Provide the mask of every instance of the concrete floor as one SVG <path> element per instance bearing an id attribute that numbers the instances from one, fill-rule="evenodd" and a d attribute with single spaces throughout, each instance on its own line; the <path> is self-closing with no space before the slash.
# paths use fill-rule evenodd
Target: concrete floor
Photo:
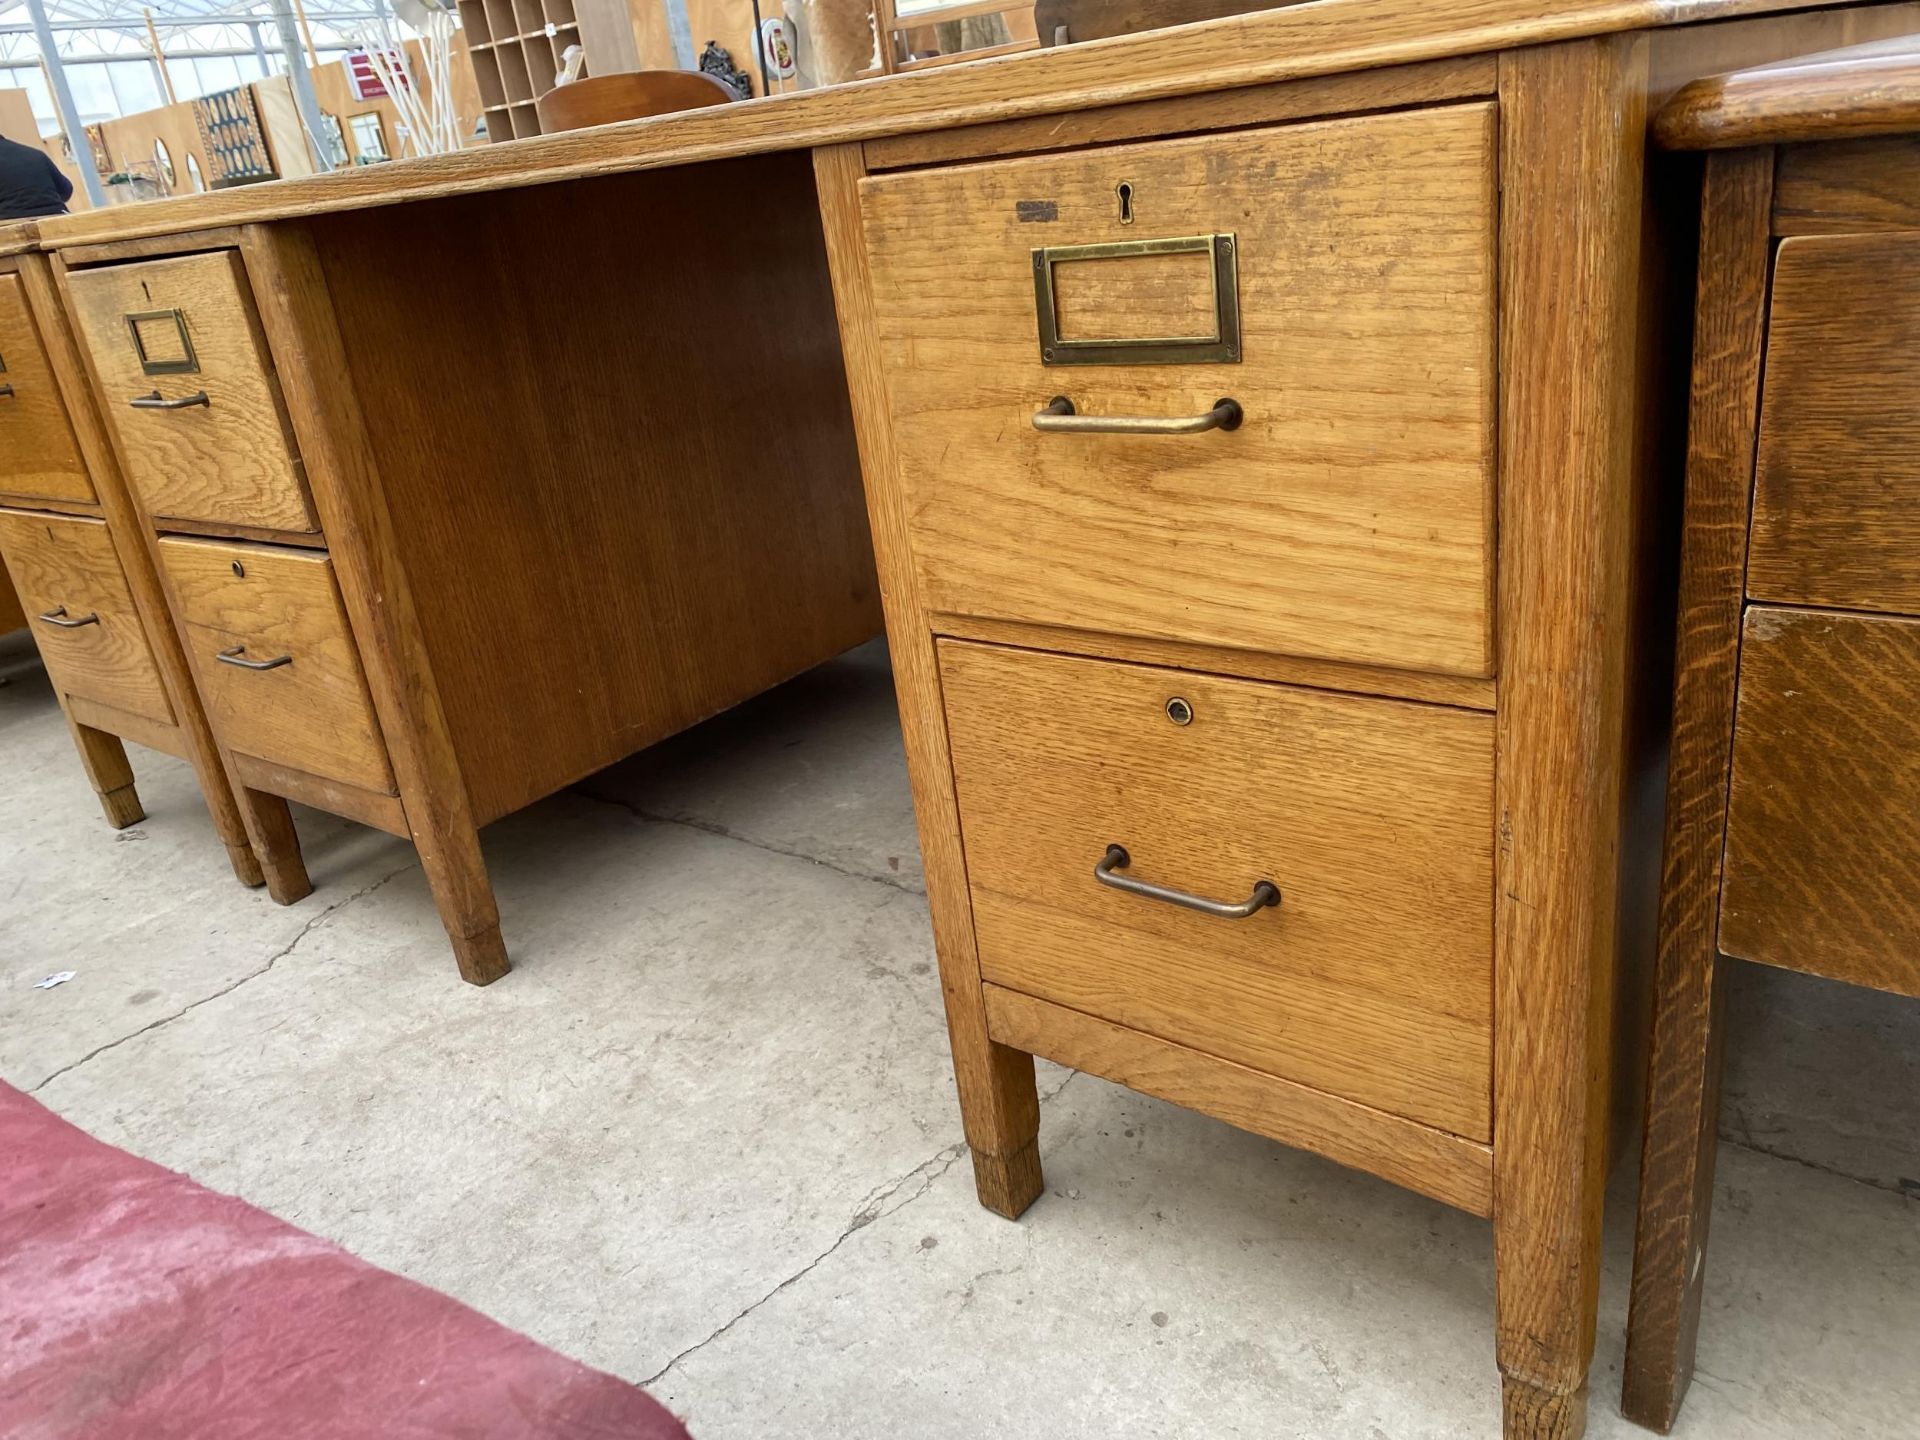
<path id="1" fill-rule="evenodd" d="M 0 656 L 0 954 L 0 1074 L 95 1134 L 258 1204 L 593 1364 L 646 1385 L 707 1440 L 759 1437 L 1327 1437 L 1338 1440 L 1495 1435 L 1490 1227 L 1388 1185 L 1090 1078 L 1043 1065 L 1043 1149 L 1051 1190 L 1018 1225 L 976 1207 L 946 1057 L 920 869 L 885 656 L 870 647 L 495 826 L 486 841 L 516 971 L 484 992 L 459 983 L 410 847 L 328 816 L 299 817 L 317 893 L 288 910 L 232 883 L 185 765 L 140 751 L 135 758 L 149 820 L 116 836 L 100 823 L 47 685 L 16 640 Z M 1700 1373 L 1678 1432 L 1683 1437 L 1912 1437 L 1920 1421 L 1920 1007 L 1788 977 L 1749 975 L 1738 1000 Z M 1638 1436 L 1617 1414 L 1632 1176 L 1613 1205 L 1590 1434 Z M 62 968 L 77 978 L 51 991 L 31 984 Z"/>

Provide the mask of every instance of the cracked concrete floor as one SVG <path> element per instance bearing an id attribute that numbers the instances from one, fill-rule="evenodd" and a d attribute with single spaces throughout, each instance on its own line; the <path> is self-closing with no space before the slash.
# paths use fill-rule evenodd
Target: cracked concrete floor
<path id="1" fill-rule="evenodd" d="M 459 984 L 410 848 L 344 821 L 300 815 L 317 892 L 289 910 L 232 884 L 185 766 L 141 751 L 135 757 L 150 820 L 117 836 L 100 824 L 50 693 L 15 641 L 0 664 L 0 933 L 0 1074 L 99 1136 L 234 1193 L 459 1298 L 577 1358 L 646 1384 L 707 1440 L 759 1437 L 1316 1437 L 1473 1437 L 1497 1432 L 1489 1227 L 1392 1187 L 1090 1078 L 1043 1066 L 1043 1146 L 1050 1191 L 1018 1225 L 975 1205 L 947 1067 L 919 864 L 884 655 L 867 648 L 490 829 L 485 839 L 516 971 L 484 992 Z M 1920 1407 L 1920 1200 L 1900 1192 L 1920 1171 L 1920 1012 L 1885 998 L 1768 975 L 1736 996 L 1728 1114 L 1700 1365 L 1681 1437 L 1911 1437 Z M 1631 1175 L 1613 1204 L 1590 1434 L 1636 1436 L 1617 1414 Z M 32 982 L 64 968 L 77 978 L 46 992 Z"/>

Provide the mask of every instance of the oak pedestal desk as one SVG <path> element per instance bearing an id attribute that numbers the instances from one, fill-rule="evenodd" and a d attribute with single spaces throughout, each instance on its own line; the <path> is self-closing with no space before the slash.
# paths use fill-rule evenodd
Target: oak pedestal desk
<path id="1" fill-rule="evenodd" d="M 405 809 L 490 812 L 504 768 L 437 761 L 481 705 L 448 633 L 402 648 L 441 583 L 535 656 L 550 624 L 582 615 L 592 587 L 487 597 L 453 554 L 477 542 L 490 580 L 522 523 L 544 528 L 554 552 L 601 532 L 604 509 L 527 514 L 475 536 L 447 517 L 472 445 L 434 407 L 559 467 L 540 408 L 662 369 L 650 309 L 686 302 L 628 260 L 663 236 L 699 285 L 726 288 L 740 252 L 683 199 L 755 197 L 754 225 L 825 250 L 896 676 L 963 1118 L 982 1202 L 1013 1217 L 1042 1191 L 1033 1055 L 1044 1055 L 1327 1155 L 1492 1219 L 1505 1433 L 1528 1440 L 1581 1433 L 1596 1315 L 1601 1205 L 1617 1100 L 1619 990 L 1650 950 L 1667 640 L 1658 485 L 1679 405 L 1662 405 L 1676 326 L 1664 286 L 1692 245 L 1665 246 L 1643 143 L 1648 106 L 1702 73 L 1919 28 L 1915 7 L 1721 3 L 1326 2 L 538 140 L 45 226 L 88 335 L 133 303 L 113 267 L 223 247 L 257 305 L 311 484 L 317 530 L 273 529 L 271 545 L 330 555 Z M 280 653 L 219 618 L 231 590 L 205 540 L 177 531 L 172 589 L 204 683 L 226 647 Z M 717 357 L 700 376 L 640 381 L 670 409 L 723 403 L 737 391 Z M 503 348 L 488 327 L 417 299 L 478 288 L 494 311 L 523 315 Z M 536 315 L 588 315 L 588 330 L 519 355 Z M 638 525 L 592 541 L 604 569 L 647 542 Z M 564 236 L 567 274 L 522 303 L 523 286 Z M 828 321 L 808 310 L 781 344 L 833 347 Z M 427 330 L 429 385 L 396 359 Z M 472 855 L 439 862 L 456 902 Z M 505 465 L 477 504 L 518 495 Z M 249 782 L 289 785 L 284 757 Z M 596 454 L 632 441 L 589 429 Z"/>
<path id="2" fill-rule="evenodd" d="M 0 243 L 0 550 L 75 742 L 77 754 L 109 824 L 118 830 L 145 818 L 123 741 L 129 739 L 191 762 L 236 877 L 252 887 L 264 883 L 241 812 L 247 802 L 229 784 L 125 488 L 84 380 L 78 350 L 53 284 L 47 256 L 31 253 L 32 227 L 14 226 Z"/>
<path id="3" fill-rule="evenodd" d="M 1667 830 L 1647 1114 L 1623 1406 L 1629 1417 L 1665 1432 L 1674 1423 L 1693 1372 L 1718 1132 L 1722 954 L 1920 997 L 1920 844 L 1913 825 L 1920 798 L 1920 307 L 1920 47 L 1911 38 L 1695 82 L 1663 109 L 1655 134 L 1668 146 L 1711 151 L 1706 159 Z"/>

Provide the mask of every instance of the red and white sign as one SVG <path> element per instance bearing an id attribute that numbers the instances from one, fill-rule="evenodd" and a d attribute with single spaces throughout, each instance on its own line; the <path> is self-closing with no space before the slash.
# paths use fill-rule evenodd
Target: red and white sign
<path id="1" fill-rule="evenodd" d="M 355 99 L 363 102 L 386 98 L 389 93 L 371 56 L 365 50 L 348 53 L 345 62 L 350 88 Z M 383 57 L 385 67 L 400 77 L 400 83 L 407 84 L 403 57 L 397 50 L 387 50 Z"/>

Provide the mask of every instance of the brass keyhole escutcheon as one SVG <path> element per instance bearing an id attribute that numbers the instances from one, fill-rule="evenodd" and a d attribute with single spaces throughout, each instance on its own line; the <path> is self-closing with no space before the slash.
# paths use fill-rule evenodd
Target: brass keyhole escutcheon
<path id="1" fill-rule="evenodd" d="M 1134 223 L 1134 187 L 1131 182 L 1122 181 L 1116 187 L 1119 211 L 1119 222 L 1123 225 L 1130 225 Z"/>
<path id="2" fill-rule="evenodd" d="M 1176 696 L 1166 700 L 1165 709 L 1168 719 L 1177 725 L 1185 726 L 1191 723 L 1193 716 L 1191 704 L 1183 697 Z"/>

